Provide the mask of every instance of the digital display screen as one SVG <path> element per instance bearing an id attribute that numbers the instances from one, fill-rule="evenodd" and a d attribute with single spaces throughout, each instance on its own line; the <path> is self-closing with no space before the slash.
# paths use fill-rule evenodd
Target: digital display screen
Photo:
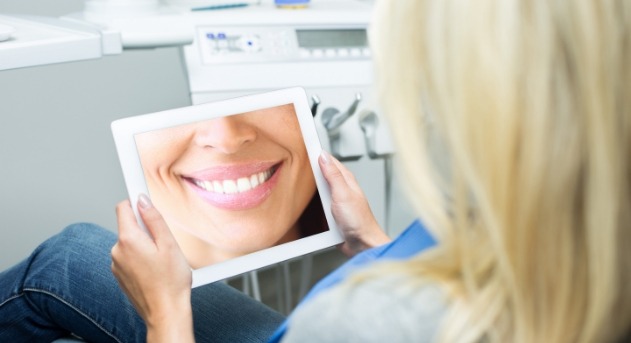
<path id="1" fill-rule="evenodd" d="M 338 30 L 297 30 L 298 43 L 300 47 L 307 48 L 326 48 L 349 47 L 367 47 L 367 35 L 365 29 L 340 29 Z"/>

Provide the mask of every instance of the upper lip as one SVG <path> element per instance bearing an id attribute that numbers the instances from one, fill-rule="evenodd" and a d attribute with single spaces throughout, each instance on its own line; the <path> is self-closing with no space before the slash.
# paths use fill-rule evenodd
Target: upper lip
<path id="1" fill-rule="evenodd" d="M 251 175 L 265 171 L 281 163 L 277 161 L 260 161 L 255 162 L 216 166 L 181 175 L 185 178 L 203 181 L 213 181 L 232 180 L 251 176 Z"/>

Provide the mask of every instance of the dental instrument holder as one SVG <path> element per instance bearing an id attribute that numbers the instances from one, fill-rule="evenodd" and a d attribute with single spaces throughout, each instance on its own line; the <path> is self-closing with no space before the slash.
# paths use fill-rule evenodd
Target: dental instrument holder
<path id="1" fill-rule="evenodd" d="M 386 207 L 385 212 L 386 233 L 389 233 L 388 225 L 390 218 L 390 207 L 392 192 L 392 182 L 393 172 L 392 159 L 393 153 L 377 153 L 377 141 L 376 137 L 379 124 L 379 119 L 375 111 L 369 110 L 364 110 L 359 115 L 358 119 L 360 127 L 364 134 L 366 148 L 368 155 L 372 160 L 379 159 L 383 159 L 384 163 L 385 188 L 384 190 Z"/>
<path id="2" fill-rule="evenodd" d="M 324 110 L 322 114 L 321 119 L 323 125 L 327 131 L 331 153 L 335 157 L 341 161 L 348 161 L 360 159 L 362 156 L 341 156 L 340 151 L 340 128 L 356 111 L 359 104 L 362 99 L 361 93 L 355 93 L 355 99 L 349 108 L 343 113 L 336 108 L 330 107 Z"/>
<path id="3" fill-rule="evenodd" d="M 374 111 L 370 110 L 363 110 L 359 115 L 358 119 L 360 127 L 364 134 L 366 149 L 368 156 L 372 159 L 387 158 L 392 156 L 392 153 L 377 153 L 377 132 L 379 124 L 379 117 Z"/>

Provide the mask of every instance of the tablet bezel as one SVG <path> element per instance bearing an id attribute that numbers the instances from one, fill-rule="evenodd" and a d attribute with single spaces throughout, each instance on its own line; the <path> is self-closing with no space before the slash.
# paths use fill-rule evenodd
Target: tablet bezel
<path id="1" fill-rule="evenodd" d="M 327 231 L 235 258 L 193 270 L 193 288 L 241 274 L 329 247 L 343 242 L 343 238 L 336 225 L 331 212 L 331 195 L 329 187 L 317 163 L 322 150 L 304 89 L 299 87 L 280 90 L 235 98 L 142 115 L 112 121 L 111 127 L 125 182 L 132 207 L 140 226 L 146 230 L 138 212 L 136 199 L 142 194 L 149 194 L 134 135 L 142 133 L 206 120 L 219 117 L 244 113 L 293 103 L 310 163 L 322 204 L 329 230 Z"/>

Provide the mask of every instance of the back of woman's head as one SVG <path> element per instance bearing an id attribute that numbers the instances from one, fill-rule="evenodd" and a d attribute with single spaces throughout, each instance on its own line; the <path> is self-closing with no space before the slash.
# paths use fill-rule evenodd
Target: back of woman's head
<path id="1" fill-rule="evenodd" d="M 440 242 L 440 248 L 419 257 L 405 266 L 412 273 L 432 276 L 442 282 L 452 297 L 451 310 L 443 325 L 442 338 L 449 341 L 470 342 L 485 339 L 501 342 L 603 342 L 619 340 L 631 327 L 631 194 L 631 2 L 626 0 L 383 0 L 378 5 L 372 35 L 380 89 L 410 193 L 411 199 Z"/>

